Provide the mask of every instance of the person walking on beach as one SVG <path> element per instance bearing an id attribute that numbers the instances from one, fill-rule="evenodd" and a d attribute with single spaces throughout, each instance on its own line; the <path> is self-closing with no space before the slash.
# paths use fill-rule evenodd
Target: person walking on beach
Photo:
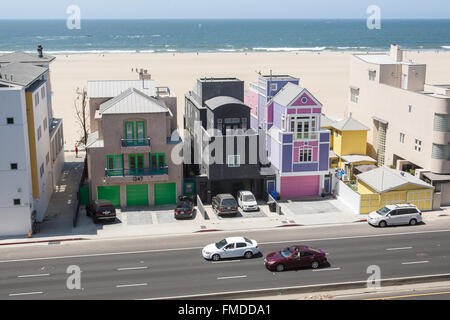
<path id="1" fill-rule="evenodd" d="M 78 148 L 76 144 L 75 147 L 76 158 L 78 158 Z"/>

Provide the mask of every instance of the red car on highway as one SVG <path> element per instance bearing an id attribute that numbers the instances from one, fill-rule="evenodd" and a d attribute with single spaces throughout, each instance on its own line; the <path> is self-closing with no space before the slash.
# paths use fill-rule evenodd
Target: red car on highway
<path id="1" fill-rule="evenodd" d="M 267 255 L 264 261 L 266 268 L 272 271 L 283 271 L 288 269 L 292 269 L 310 267 L 314 269 L 327 262 L 326 253 L 320 249 L 316 249 L 305 246 L 291 246 L 277 252 L 273 252 Z"/>

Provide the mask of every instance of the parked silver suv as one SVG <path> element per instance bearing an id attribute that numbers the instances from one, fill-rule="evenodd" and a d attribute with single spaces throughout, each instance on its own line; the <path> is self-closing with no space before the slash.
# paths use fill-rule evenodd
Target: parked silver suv
<path id="1" fill-rule="evenodd" d="M 368 223 L 374 226 L 384 227 L 388 225 L 415 225 L 418 223 L 422 222 L 422 213 L 415 205 L 411 204 L 395 204 L 393 205 L 388 205 L 376 211 L 372 212 L 368 215 Z"/>

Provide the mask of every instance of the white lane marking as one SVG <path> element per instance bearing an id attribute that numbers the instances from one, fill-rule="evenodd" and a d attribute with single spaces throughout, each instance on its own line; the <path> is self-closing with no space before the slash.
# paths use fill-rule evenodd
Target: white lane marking
<path id="1" fill-rule="evenodd" d="M 120 252 L 106 253 L 102 253 L 82 255 L 60 256 L 47 257 L 35 258 L 17 259 L 11 260 L 4 260 L 0 261 L 0 263 L 22 262 L 27 261 L 36 261 L 58 259 L 81 258 L 90 257 L 120 255 L 136 254 L 149 253 L 164 252 L 173 251 L 181 251 L 203 249 L 203 247 L 190 247 L 186 248 L 177 248 L 159 249 L 136 251 Z M 365 235 L 361 236 L 328 238 L 305 239 L 293 240 L 289 240 L 273 242 L 263 242 L 259 245 L 272 244 L 292 243 L 299 242 L 326 241 L 337 240 L 357 239 L 362 238 L 370 238 L 379 237 L 396 236 L 407 235 L 420 234 L 437 233 L 450 232 L 450 228 L 449 230 L 440 230 L 422 231 L 412 232 L 385 234 Z"/>
<path id="2" fill-rule="evenodd" d="M 239 262 L 242 260 L 230 260 L 228 261 L 218 261 L 212 262 L 213 264 L 226 263 Z"/>
<path id="3" fill-rule="evenodd" d="M 25 275 L 21 275 L 17 277 L 19 278 L 24 278 L 33 277 L 37 277 L 50 276 L 50 274 L 48 273 L 44 274 L 37 274 Z"/>
<path id="4" fill-rule="evenodd" d="M 234 276 L 222 277 L 218 277 L 217 280 L 233 279 L 240 278 L 245 278 L 248 276 L 244 275 L 239 275 L 241 276 Z"/>
<path id="5" fill-rule="evenodd" d="M 389 251 L 398 250 L 404 250 L 411 249 L 414 247 L 401 247 L 397 248 L 388 248 L 385 250 Z"/>
<path id="6" fill-rule="evenodd" d="M 146 266 L 144 267 L 134 267 L 122 268 L 118 268 L 115 270 L 120 271 L 124 271 L 135 270 L 148 269 L 148 267 Z"/>
<path id="7" fill-rule="evenodd" d="M 429 263 L 429 261 L 416 261 L 412 262 L 405 262 L 401 263 L 404 265 L 415 264 L 420 264 Z"/>
<path id="8" fill-rule="evenodd" d="M 19 296 L 30 295 L 43 294 L 43 292 L 30 292 L 26 293 L 21 293 L 9 294 L 9 296 Z"/>
<path id="9" fill-rule="evenodd" d="M 120 285 L 116 285 L 117 288 L 132 287 L 142 286 L 146 286 L 149 284 L 145 283 L 139 283 L 141 284 L 136 284 Z"/>
<path id="10" fill-rule="evenodd" d="M 315 272 L 328 271 L 334 271 L 342 269 L 338 267 L 337 268 L 333 268 L 319 269 L 315 269 L 311 271 Z"/>

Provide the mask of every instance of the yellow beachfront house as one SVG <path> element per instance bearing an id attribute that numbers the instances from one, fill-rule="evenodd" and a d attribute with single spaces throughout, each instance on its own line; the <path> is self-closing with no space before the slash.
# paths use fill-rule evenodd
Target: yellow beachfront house
<path id="1" fill-rule="evenodd" d="M 401 171 L 385 167 L 381 167 L 357 175 L 357 192 L 361 195 L 360 212 L 362 214 L 369 213 L 390 204 L 409 203 L 416 205 L 421 210 L 432 210 L 433 192 L 435 188 L 431 185 L 408 173 Z"/>
<path id="2" fill-rule="evenodd" d="M 376 160 L 366 155 L 367 135 L 368 128 L 358 121 L 350 117 L 337 121 L 323 115 L 321 116 L 321 128 L 331 130 L 330 147 L 330 168 L 335 168 L 339 167 L 344 170 L 345 175 L 351 180 L 354 179 L 354 174 L 364 172 L 376 168 Z"/>

